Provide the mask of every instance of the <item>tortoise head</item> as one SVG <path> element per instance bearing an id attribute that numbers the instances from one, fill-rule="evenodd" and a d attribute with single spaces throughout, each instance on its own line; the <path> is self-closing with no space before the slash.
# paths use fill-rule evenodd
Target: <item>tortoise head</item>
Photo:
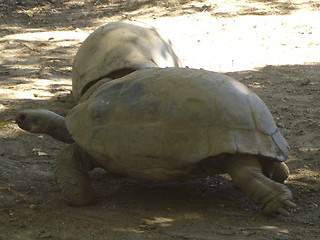
<path id="1" fill-rule="evenodd" d="M 50 111 L 44 110 L 24 110 L 19 112 L 18 112 L 16 116 L 16 122 L 20 128 L 29 132 L 34 133 L 41 133 L 45 132 L 47 125 L 46 123 L 48 118 L 51 116 L 47 113 Z"/>
<path id="2" fill-rule="evenodd" d="M 39 109 L 37 110 L 24 110 L 17 113 L 16 118 L 16 122 L 20 128 L 26 131 L 33 133 L 43 133 L 49 135 L 58 140 L 68 143 L 74 142 L 71 136 L 67 130 L 65 124 L 65 118 L 53 112 L 47 110 Z"/>

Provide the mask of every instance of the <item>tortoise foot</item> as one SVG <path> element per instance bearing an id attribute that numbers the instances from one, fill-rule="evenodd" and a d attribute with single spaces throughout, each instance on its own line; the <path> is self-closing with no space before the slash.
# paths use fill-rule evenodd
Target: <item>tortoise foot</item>
<path id="1" fill-rule="evenodd" d="M 292 194 L 289 188 L 284 185 L 273 180 L 269 178 L 264 175 L 260 164 L 258 159 L 254 156 L 246 155 L 237 155 L 231 157 L 227 161 L 228 171 L 235 185 L 237 186 L 246 194 L 258 204 L 260 205 L 264 214 L 272 216 L 282 215 L 289 216 L 289 209 L 294 208 L 295 204 L 291 201 L 292 199 Z"/>
<path id="2" fill-rule="evenodd" d="M 270 183 L 273 184 L 273 185 L 266 197 L 261 201 L 263 202 L 262 209 L 263 213 L 267 215 L 276 216 L 280 214 L 281 215 L 288 216 L 289 214 L 289 209 L 296 207 L 296 205 L 291 201 L 292 199 L 292 194 L 291 192 L 285 185 L 277 183 Z"/>

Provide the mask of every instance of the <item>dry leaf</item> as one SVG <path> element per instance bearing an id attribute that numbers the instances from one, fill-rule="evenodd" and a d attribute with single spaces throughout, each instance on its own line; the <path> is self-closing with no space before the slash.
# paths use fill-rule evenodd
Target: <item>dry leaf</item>
<path id="1" fill-rule="evenodd" d="M 7 220 L 9 220 L 9 222 L 14 222 L 18 220 L 15 218 L 11 218 Z"/>
<path id="2" fill-rule="evenodd" d="M 26 13 L 27 16 L 31 18 L 34 17 L 34 13 L 30 11 Z"/>

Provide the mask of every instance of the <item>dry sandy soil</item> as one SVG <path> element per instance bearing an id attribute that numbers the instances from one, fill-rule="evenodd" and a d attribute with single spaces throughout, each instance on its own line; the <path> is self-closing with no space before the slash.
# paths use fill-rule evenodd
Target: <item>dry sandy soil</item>
<path id="1" fill-rule="evenodd" d="M 138 0 L 134 1 L 72 0 L 0 0 L 1 29 L 0 36 L 0 194 L 0 239 L 124 239 L 190 240 L 229 239 L 320 239 L 320 24 L 320 1 L 256 1 L 252 0 L 226 1 L 172 1 Z M 47 136 L 30 134 L 19 129 L 14 122 L 16 111 L 29 108 L 47 108 L 65 116 L 73 104 L 71 94 L 71 67 L 74 55 L 84 38 L 97 27 L 105 23 L 124 19 L 144 21 L 156 27 L 171 39 L 185 66 L 223 72 L 240 81 L 255 91 L 269 107 L 281 131 L 291 146 L 291 154 L 287 162 L 292 174 L 285 183 L 292 190 L 297 207 L 289 217 L 270 218 L 262 215 L 257 207 L 224 176 L 216 176 L 192 181 L 168 183 L 148 182 L 116 177 L 99 170 L 92 172 L 91 176 L 98 195 L 97 201 L 94 205 L 78 208 L 67 207 L 53 176 L 52 167 L 55 156 L 64 145 Z"/>

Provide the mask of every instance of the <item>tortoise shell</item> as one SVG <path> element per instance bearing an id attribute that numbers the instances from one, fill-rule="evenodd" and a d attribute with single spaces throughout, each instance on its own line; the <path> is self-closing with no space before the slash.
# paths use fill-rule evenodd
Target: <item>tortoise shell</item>
<path id="1" fill-rule="evenodd" d="M 105 83 L 92 94 L 89 99 L 73 108 L 66 117 L 66 123 L 68 130 L 76 142 L 94 158 L 97 164 L 115 173 L 136 178 L 163 180 L 171 180 L 192 177 L 199 177 L 209 175 L 204 171 L 195 173 L 194 168 L 199 167 L 199 163 L 205 159 L 223 154 L 250 154 L 263 156 L 265 160 L 285 161 L 289 152 L 288 144 L 279 132 L 271 114 L 263 101 L 243 84 L 225 75 L 208 71 L 184 68 L 151 68 L 139 70 L 124 77 Z"/>

